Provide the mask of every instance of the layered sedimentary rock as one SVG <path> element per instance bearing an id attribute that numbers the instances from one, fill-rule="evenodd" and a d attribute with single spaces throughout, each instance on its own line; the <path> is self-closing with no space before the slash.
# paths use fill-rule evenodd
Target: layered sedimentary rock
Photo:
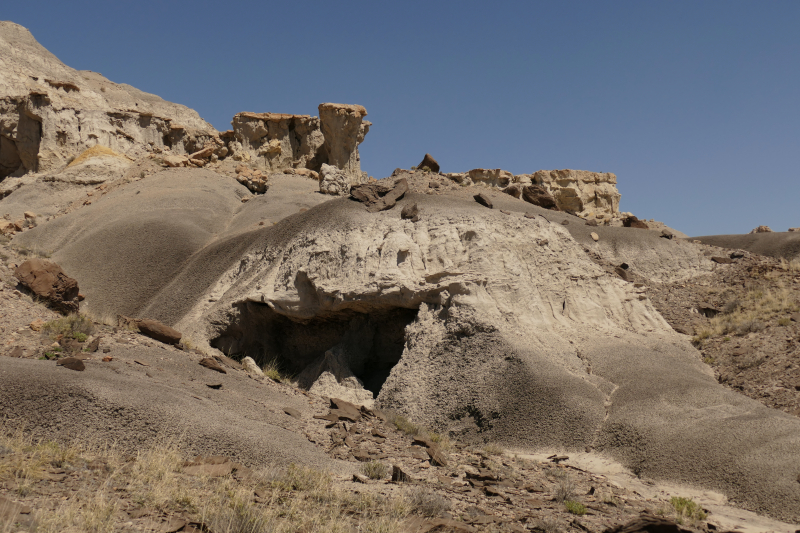
<path id="1" fill-rule="evenodd" d="M 322 149 L 325 139 L 320 128 L 320 118 L 306 115 L 243 112 L 234 116 L 232 123 L 233 129 L 233 139 L 227 144 L 232 156 L 235 160 L 248 161 L 257 168 L 268 170 L 280 170 L 292 168 L 306 168 L 319 171 L 322 163 L 327 162 L 327 157 Z"/>
<path id="2" fill-rule="evenodd" d="M 532 183 L 542 186 L 552 194 L 559 209 L 567 211 L 571 211 L 583 216 L 603 215 L 608 218 L 613 217 L 619 213 L 619 207 L 620 195 L 616 186 L 616 175 L 612 173 L 601 173 L 579 170 L 564 169 L 551 171 L 543 170 L 538 171 L 529 178 Z M 521 175 L 520 181 L 525 180 Z"/>
<path id="3" fill-rule="evenodd" d="M 10 22 L 0 22 L 0 140 L 0 179 L 13 175 L 58 169 L 86 149 L 99 144 L 125 155 L 140 155 L 150 150 L 169 147 L 178 153 L 191 152 L 204 145 L 218 133 L 194 111 L 184 106 L 172 103 L 124 84 L 113 83 L 97 73 L 72 69 L 65 65 L 38 43 L 26 28 Z"/>
<path id="4" fill-rule="evenodd" d="M 351 185 L 365 182 L 365 177 L 360 168 L 360 159 L 358 148 L 368 131 L 371 123 L 362 120 L 367 113 L 363 106 L 356 105 L 323 103 L 319 107 L 320 116 L 273 113 L 259 113 L 243 112 L 236 115 L 232 122 L 233 130 L 222 135 L 233 158 L 250 164 L 256 168 L 272 171 L 281 171 L 287 169 L 307 169 L 321 173 L 325 164 L 339 170 L 346 177 L 345 181 Z M 320 190 L 333 194 L 346 194 L 350 188 L 344 187 L 341 192 L 333 192 L 330 186 Z"/>
<path id="5" fill-rule="evenodd" d="M 351 177 L 360 178 L 362 174 L 358 149 L 358 145 L 362 143 L 372 123 L 362 120 L 368 114 L 364 106 L 347 104 L 321 103 L 319 107 L 319 111 L 322 131 L 325 138 L 325 150 L 327 154 L 327 163 L 341 169 Z"/>

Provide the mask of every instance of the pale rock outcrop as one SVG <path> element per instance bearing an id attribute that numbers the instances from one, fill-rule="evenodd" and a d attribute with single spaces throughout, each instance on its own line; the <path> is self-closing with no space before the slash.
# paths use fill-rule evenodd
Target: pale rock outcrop
<path id="1" fill-rule="evenodd" d="M 325 139 L 324 149 L 327 155 L 327 163 L 343 170 L 345 174 L 355 179 L 362 180 L 358 147 L 363 141 L 372 123 L 362 120 L 368 114 L 364 106 L 347 104 L 321 103 L 318 108 L 322 132 Z"/>
<path id="2" fill-rule="evenodd" d="M 234 159 L 249 162 L 258 168 L 275 171 L 294 168 L 306 168 L 317 170 L 327 159 L 322 149 L 325 139 L 320 128 L 320 118 L 307 115 L 300 115 L 276 113 L 260 113 L 242 112 L 234 116 L 232 123 L 232 140 L 227 144 Z"/>
<path id="3" fill-rule="evenodd" d="M 362 181 L 364 176 L 351 176 L 345 173 L 343 170 L 332 165 L 323 164 L 319 174 L 319 189 L 321 193 L 333 195 L 348 195 L 352 186 L 366 182 L 366 180 Z"/>
<path id="4" fill-rule="evenodd" d="M 595 216 L 602 213 L 603 218 L 614 218 L 619 212 L 620 195 L 616 186 L 616 175 L 612 173 L 601 173 L 579 170 L 564 169 L 551 171 L 543 170 L 538 171 L 530 177 L 532 183 L 542 186 L 555 198 L 557 206 L 561 210 L 573 212 L 581 216 Z"/>
<path id="5" fill-rule="evenodd" d="M 95 185 L 120 177 L 132 163 L 131 159 L 103 146 L 97 145 L 86 150 L 76 158 L 61 172 L 45 175 L 42 179 L 46 182 L 64 182 L 79 185 Z"/>
<path id="6" fill-rule="evenodd" d="M 258 366 L 255 362 L 253 358 L 247 356 L 242 359 L 241 363 L 244 370 L 250 375 L 257 378 L 264 377 L 264 373 Z"/>
<path id="7" fill-rule="evenodd" d="M 771 227 L 764 225 L 762 225 L 755 228 L 749 232 L 749 234 L 766 233 L 770 233 L 774 231 L 770 228 Z"/>
<path id="8" fill-rule="evenodd" d="M 149 151 L 169 148 L 178 153 L 198 150 L 217 135 L 217 131 L 193 110 L 138 90 L 130 86 L 111 82 L 98 73 L 75 70 L 65 65 L 38 43 L 26 28 L 10 22 L 0 22 L 0 146 L 0 179 L 30 172 L 52 171 L 65 166 L 69 159 L 96 145 L 103 145 L 121 154 L 137 157 Z"/>
<path id="9" fill-rule="evenodd" d="M 514 176 L 510 172 L 500 169 L 479 169 L 481 168 L 471 170 L 466 173 L 473 184 L 481 183 L 488 186 L 504 188 L 512 182 Z"/>

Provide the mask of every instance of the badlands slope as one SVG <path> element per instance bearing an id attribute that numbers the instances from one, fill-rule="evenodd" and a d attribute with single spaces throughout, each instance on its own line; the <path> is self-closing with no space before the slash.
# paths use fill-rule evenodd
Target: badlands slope
<path id="1" fill-rule="evenodd" d="M 36 198 L 40 207 L 50 202 L 52 217 L 14 237 L 14 244 L 47 254 L 81 284 L 84 311 L 109 320 L 119 314 L 158 319 L 180 330 L 204 351 L 282 361 L 314 393 L 342 396 L 398 411 L 421 423 L 467 442 L 499 442 L 519 450 L 597 451 L 645 477 L 718 490 L 743 507 L 786 520 L 800 520 L 800 421 L 720 386 L 686 337 L 673 331 L 648 300 L 647 284 L 693 278 L 716 267 L 695 245 L 644 229 L 586 226 L 583 219 L 564 213 L 545 210 L 495 190 L 477 186 L 410 190 L 394 209 L 372 214 L 358 201 L 319 194 L 317 181 L 294 175 L 271 175 L 267 194 L 255 195 L 231 177 L 224 164 L 154 171 L 157 157 L 145 157 L 141 173 L 106 168 L 102 181 L 109 187 L 66 180 Z M 87 429 L 101 431 L 120 404 L 139 406 L 130 420 L 176 418 L 173 410 L 191 410 L 190 404 L 167 400 L 166 388 L 141 390 L 123 375 L 103 385 L 104 376 L 61 383 L 45 372 L 38 383 L 33 361 L 17 361 L 0 375 L 3 405 L 26 405 L 17 415 L 39 425 L 61 396 L 34 400 L 29 390 L 69 388 L 66 394 Z M 253 447 L 284 450 L 287 459 L 325 462 L 309 445 L 296 445 L 295 438 L 266 432 L 247 428 L 243 416 L 205 420 L 194 412 L 185 422 L 195 434 L 251 434 L 225 443 L 257 461 Z M 26 185 L 10 192 L 0 203 L 21 210 L 45 175 L 28 173 Z M 117 438 L 141 437 L 141 424 L 115 425 Z M 623 261 L 642 282 L 629 284 L 613 272 Z M 398 173 L 412 182 L 446 179 L 419 171 Z M 422 212 L 417 222 L 401 218 L 401 208 L 416 203 Z M 471 198 L 480 191 L 490 198 L 495 208 L 485 208 Z M 240 401 L 259 393 L 245 388 Z M 70 171 L 52 167 L 48 176 Z"/>

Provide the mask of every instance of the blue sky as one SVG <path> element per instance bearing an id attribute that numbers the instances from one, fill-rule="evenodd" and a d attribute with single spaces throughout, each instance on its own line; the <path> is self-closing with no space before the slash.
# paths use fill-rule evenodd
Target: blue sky
<path id="1" fill-rule="evenodd" d="M 240 111 L 316 114 L 319 102 L 364 104 L 374 125 L 361 148 L 362 168 L 377 178 L 388 176 L 395 167 L 409 168 L 430 151 L 447 173 L 481 167 L 528 173 L 541 169 L 568 168 L 616 172 L 624 210 L 661 221 L 690 235 L 744 233 L 763 223 L 778 231 L 800 226 L 800 2 L 679 1 L 439 2 L 319 2 L 101 1 L 4 2 L 0 16 L 29 28 L 38 41 L 71 67 L 98 71 L 113 81 L 128 84 L 195 109 L 218 129 L 228 129 L 233 115 Z"/>

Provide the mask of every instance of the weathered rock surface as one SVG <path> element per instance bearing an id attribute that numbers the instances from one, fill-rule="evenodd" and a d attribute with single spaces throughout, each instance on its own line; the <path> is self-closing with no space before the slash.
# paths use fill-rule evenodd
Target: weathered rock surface
<path id="1" fill-rule="evenodd" d="M 377 212 L 390 209 L 395 206 L 397 201 L 403 197 L 408 190 L 408 181 L 404 178 L 396 180 L 389 178 L 386 180 L 381 180 L 375 183 L 356 185 L 351 188 L 350 193 L 353 198 L 365 204 L 368 212 Z"/>
<path id="2" fill-rule="evenodd" d="M 616 176 L 612 173 L 601 173 L 579 170 L 542 170 L 535 172 L 531 177 L 531 182 L 542 186 L 552 194 L 559 209 L 574 212 L 579 215 L 590 216 L 602 214 L 610 218 L 619 212 L 620 195 L 616 187 Z"/>
<path id="3" fill-rule="evenodd" d="M 440 171 L 440 167 L 437 161 L 428 153 L 426 153 L 422 161 L 417 166 L 418 169 L 423 170 L 426 168 L 432 172 L 437 173 Z"/>
<path id="4" fill-rule="evenodd" d="M 0 66 L 0 179 L 25 173 L 51 171 L 65 166 L 69 159 L 98 144 L 125 155 L 138 156 L 150 150 L 169 148 L 179 153 L 194 151 L 216 135 L 216 130 L 194 111 L 181 105 L 171 103 L 127 85 L 110 82 L 100 74 L 88 71 L 78 71 L 66 66 L 37 42 L 26 28 L 10 22 L 0 22 L 0 57 L 4 58 Z"/>
<path id="5" fill-rule="evenodd" d="M 623 227 L 631 228 L 644 229 L 649 229 L 648 224 L 644 221 L 639 219 L 635 216 L 631 215 L 626 217 L 622 220 Z"/>
<path id="6" fill-rule="evenodd" d="M 78 297 L 79 293 L 78 282 L 64 273 L 60 266 L 53 262 L 39 258 L 33 258 L 25 261 L 16 268 L 14 275 L 22 284 L 55 309 L 63 313 L 76 313 L 80 307 Z"/>
<path id="7" fill-rule="evenodd" d="M 360 184 L 360 177 L 355 180 L 350 176 L 346 174 L 343 170 L 331 165 L 323 164 L 319 174 L 319 189 L 321 193 L 325 194 L 342 196 L 349 194 L 352 186 Z"/>
<path id="8" fill-rule="evenodd" d="M 527 202 L 548 209 L 557 209 L 557 205 L 554 198 L 543 186 L 537 185 L 527 185 L 522 188 L 522 198 Z"/>
<path id="9" fill-rule="evenodd" d="M 180 342 L 182 335 L 180 332 L 156 320 L 148 319 L 136 320 L 136 325 L 141 333 L 146 336 L 154 339 L 166 344 L 176 344 Z"/>
<path id="10" fill-rule="evenodd" d="M 347 175 L 354 179 L 363 182 L 358 145 L 362 143 L 372 123 L 362 120 L 368 114 L 364 106 L 347 104 L 321 103 L 319 107 L 319 118 L 325 142 L 323 147 L 327 155 L 327 163 L 341 169 Z"/>
<path id="11" fill-rule="evenodd" d="M 320 128 L 320 119 L 313 116 L 276 113 L 260 113 L 242 112 L 234 116 L 232 123 L 234 140 L 227 144 L 234 160 L 249 161 L 257 168 L 275 171 L 293 168 L 308 168 L 318 171 L 323 163 L 328 162 L 327 153 L 322 149 L 325 139 Z"/>
<path id="12" fill-rule="evenodd" d="M 765 233 L 770 233 L 774 231 L 770 228 L 771 227 L 764 225 L 762 225 L 755 228 L 749 232 L 750 234 Z"/>

